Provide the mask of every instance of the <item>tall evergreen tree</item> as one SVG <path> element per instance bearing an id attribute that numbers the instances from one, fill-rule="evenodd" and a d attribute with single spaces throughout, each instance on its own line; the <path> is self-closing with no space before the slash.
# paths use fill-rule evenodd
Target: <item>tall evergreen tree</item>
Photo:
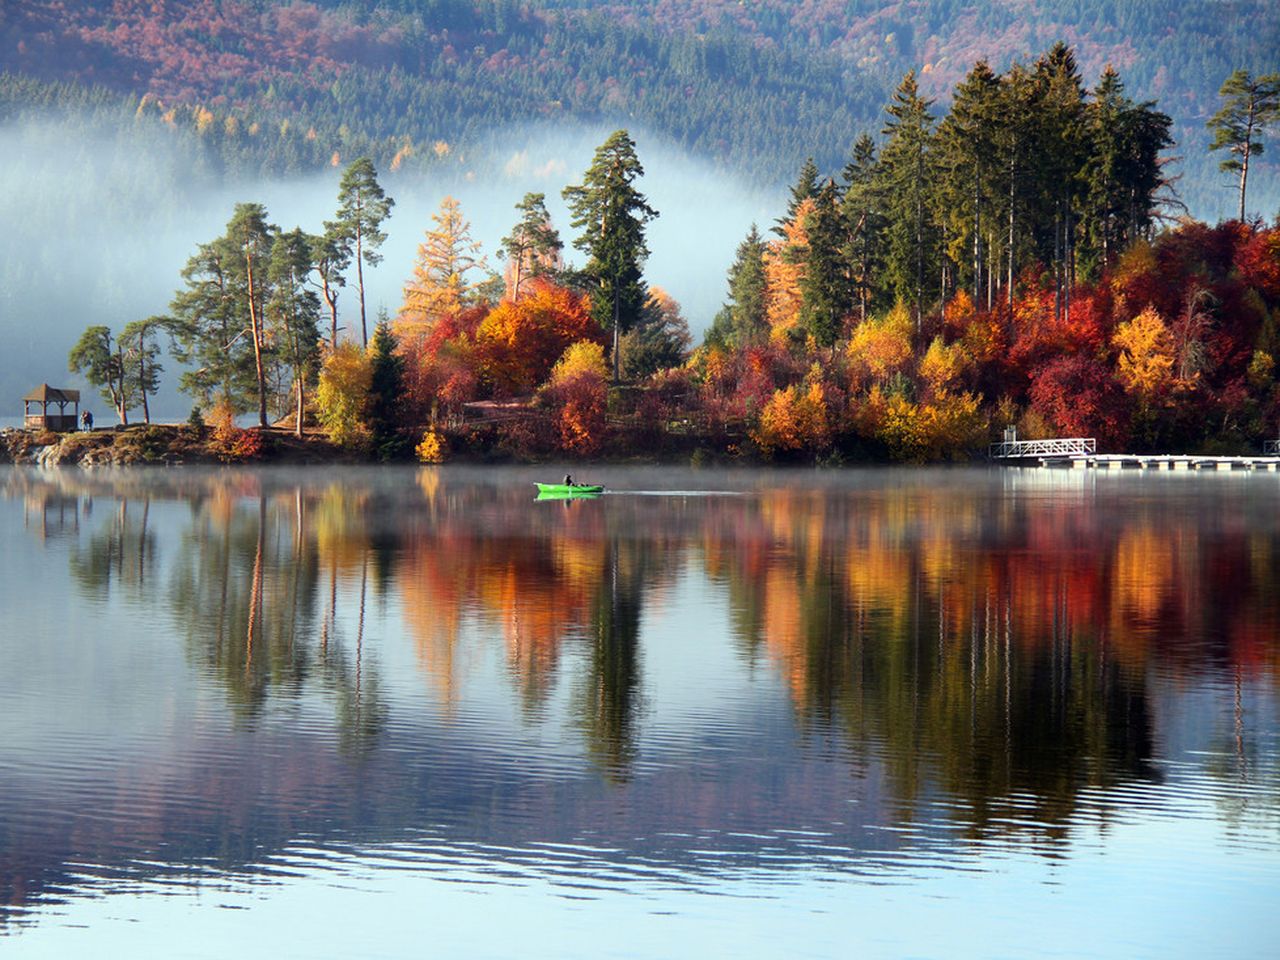
<path id="1" fill-rule="evenodd" d="M 844 187 L 841 205 L 847 242 L 846 253 L 853 293 L 859 312 L 859 322 L 865 322 L 878 293 L 877 279 L 882 267 L 883 255 L 883 236 L 886 222 L 883 210 L 884 200 L 879 188 L 880 182 L 875 142 L 865 131 L 855 140 L 851 159 L 842 172 Z"/>
<path id="2" fill-rule="evenodd" d="M 896 295 L 912 305 L 918 334 L 926 300 L 932 293 L 933 264 L 937 255 L 934 226 L 930 216 L 931 148 L 933 121 L 929 108 L 933 102 L 920 96 L 914 71 L 910 71 L 903 78 L 886 109 L 889 117 L 883 130 L 885 140 L 880 159 L 881 189 L 887 200 L 888 225 L 886 255 L 886 273 Z"/>
<path id="3" fill-rule="evenodd" d="M 188 367 L 180 379 L 180 388 L 209 404 L 215 395 L 238 411 L 251 410 L 256 400 L 261 425 L 267 424 L 267 374 L 270 346 L 265 337 L 264 309 L 269 290 L 269 253 L 277 229 L 266 221 L 266 210 L 259 204 L 238 204 L 223 236 L 200 246 L 182 271 L 185 287 L 176 294 L 171 305 L 173 352 L 176 359 Z"/>
<path id="4" fill-rule="evenodd" d="M 738 246 L 734 262 L 728 272 L 729 300 L 717 314 L 704 339 L 706 343 L 724 346 L 742 346 L 767 336 L 768 330 L 766 315 L 766 285 L 764 267 L 765 244 L 754 222 L 747 236 Z"/>
<path id="5" fill-rule="evenodd" d="M 1079 173 L 1084 161 L 1086 120 L 1085 91 L 1072 50 L 1060 41 L 1037 61 L 1035 71 L 1040 90 L 1039 174 L 1041 198 L 1037 247 L 1041 262 L 1051 263 L 1055 284 L 1055 313 L 1060 316 L 1069 308 L 1070 287 L 1074 277 L 1072 266 L 1073 228 L 1081 201 L 1082 182 Z M 1045 234 L 1051 225 L 1051 236 Z"/>
<path id="6" fill-rule="evenodd" d="M 149 398 L 158 392 L 163 367 L 159 360 L 162 350 L 155 337 L 162 331 L 168 329 L 169 318 L 162 316 L 152 316 L 126 324 L 119 337 L 119 348 L 122 376 L 132 381 L 135 395 L 143 407 L 144 423 L 150 423 Z"/>
<path id="7" fill-rule="evenodd" d="M 267 304 L 267 317 L 277 355 L 291 375 L 295 406 L 295 436 L 302 437 L 308 384 L 315 379 L 318 371 L 319 318 L 320 304 L 316 293 L 305 284 L 312 267 L 313 239 L 298 229 L 277 236 L 272 247 L 269 277 L 273 288 Z"/>
<path id="8" fill-rule="evenodd" d="M 345 284 L 345 274 L 350 265 L 352 254 L 351 243 L 343 231 L 334 224 L 328 224 L 323 234 L 309 236 L 311 268 L 314 273 L 315 281 L 330 315 L 330 334 L 328 350 L 336 349 L 339 331 L 337 305 L 340 290 Z"/>
<path id="9" fill-rule="evenodd" d="M 619 380 L 621 335 L 639 320 L 648 294 L 642 280 L 642 266 L 649 253 L 644 236 L 644 225 L 659 215 L 633 184 L 644 172 L 635 151 L 635 145 L 626 130 L 617 130 L 598 148 L 581 184 L 565 188 L 563 193 L 572 213 L 571 225 L 582 232 L 574 244 L 589 257 L 583 272 L 589 277 L 594 317 L 603 327 L 613 331 L 612 363 L 614 381 Z"/>
<path id="10" fill-rule="evenodd" d="M 345 169 L 339 185 L 339 207 L 335 221 L 326 224 L 326 232 L 336 230 L 350 243 L 357 272 L 357 287 L 361 318 L 362 346 L 368 343 L 363 265 L 375 266 L 383 260 L 378 250 L 387 237 L 380 227 L 390 214 L 395 202 L 386 195 L 378 180 L 373 162 L 366 156 L 354 161 Z"/>
<path id="11" fill-rule="evenodd" d="M 375 327 L 375 333 L 369 349 L 371 362 L 370 387 L 368 401 L 368 418 L 374 446 L 383 460 L 392 459 L 398 451 L 397 410 L 403 390 L 404 360 L 397 351 L 398 341 L 383 316 Z"/>
<path id="12" fill-rule="evenodd" d="M 778 221 L 772 231 L 779 236 L 784 236 L 783 225 L 793 221 L 801 205 L 805 200 L 816 196 L 820 187 L 820 177 L 818 168 L 813 157 L 809 155 L 802 165 L 797 175 L 797 179 L 791 188 L 785 217 Z"/>
<path id="13" fill-rule="evenodd" d="M 69 354 L 68 369 L 84 376 L 91 385 L 98 388 L 102 397 L 111 404 L 122 425 L 128 425 L 128 411 L 133 405 L 136 386 L 127 375 L 122 341 L 113 341 L 110 328 L 104 325 L 95 325 L 86 329 Z"/>
<path id="14" fill-rule="evenodd" d="M 1087 187 L 1085 235 L 1087 256 L 1094 267 L 1103 268 L 1126 246 L 1141 235 L 1151 223 L 1155 208 L 1155 195 L 1162 183 L 1159 153 L 1172 142 L 1169 136 L 1170 117 L 1154 109 L 1152 102 L 1134 103 L 1125 95 L 1123 83 L 1115 69 L 1107 67 L 1086 106 L 1087 161 L 1083 172 Z"/>
<path id="15" fill-rule="evenodd" d="M 265 305 L 269 297 L 270 286 L 269 275 L 270 251 L 279 229 L 267 222 L 265 206 L 253 203 L 237 204 L 225 238 L 226 244 L 235 251 L 236 265 L 243 279 L 242 298 L 249 323 L 248 330 L 253 351 L 259 423 L 262 428 L 268 427 L 268 391 L 267 380 L 269 361 L 267 354 L 271 348 L 266 335 Z"/>
<path id="16" fill-rule="evenodd" d="M 1207 123 L 1214 136 L 1209 148 L 1213 150 L 1227 149 L 1230 155 L 1219 164 L 1221 170 L 1238 172 L 1238 220 L 1245 220 L 1247 182 L 1251 158 L 1264 152 L 1264 143 L 1262 137 L 1267 127 L 1280 120 L 1280 74 L 1269 74 L 1254 79 L 1247 70 L 1237 69 L 1227 79 L 1219 92 L 1224 104 Z"/>
<path id="17" fill-rule="evenodd" d="M 801 281 L 800 323 L 819 347 L 831 347 L 840 335 L 844 319 L 848 316 L 852 305 L 851 285 L 846 262 L 844 222 L 840 214 L 840 196 L 835 184 L 829 180 L 819 188 L 805 225 L 809 241 L 806 268 Z"/>
<path id="18" fill-rule="evenodd" d="M 950 257 L 960 266 L 960 277 L 971 287 L 974 303 L 982 303 L 983 279 L 991 279 L 984 272 L 984 263 L 989 254 L 984 241 L 991 231 L 994 201 L 998 191 L 996 184 L 995 130 L 1000 121 L 1000 80 L 985 60 L 979 60 L 956 89 L 951 110 L 938 126 L 937 153 L 939 218 L 946 222 Z"/>
<path id="19" fill-rule="evenodd" d="M 516 207 L 522 216 L 508 236 L 502 238 L 499 257 L 507 259 L 507 297 L 512 301 L 519 299 L 521 287 L 527 279 L 540 276 L 555 275 L 561 268 L 561 254 L 563 244 L 546 208 L 544 193 L 528 193 Z"/>

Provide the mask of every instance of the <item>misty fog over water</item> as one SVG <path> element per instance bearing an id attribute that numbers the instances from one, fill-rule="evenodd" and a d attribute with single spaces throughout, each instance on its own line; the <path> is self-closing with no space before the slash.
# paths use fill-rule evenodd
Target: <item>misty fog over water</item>
<path id="1" fill-rule="evenodd" d="M 0 325 L 0 426 L 21 415 L 20 397 L 38 383 L 88 388 L 67 370 L 67 353 L 87 325 L 104 324 L 116 332 L 132 320 L 167 312 L 183 267 L 198 245 L 221 235 L 237 202 L 263 202 L 273 224 L 317 233 L 334 214 L 341 167 L 292 179 L 223 177 L 206 169 L 198 152 L 166 137 L 104 127 L 89 137 L 83 124 L 53 119 L 0 126 Z M 380 266 L 365 273 L 370 318 L 383 306 L 394 317 L 420 241 L 445 195 L 455 195 L 493 270 L 501 271 L 496 248 L 516 220 L 514 205 L 529 191 L 543 192 L 570 262 L 583 263 L 559 192 L 578 181 L 612 127 L 542 126 L 495 132 L 481 146 L 454 157 L 438 171 L 378 171 L 384 188 L 396 201 Z M 754 185 L 690 156 L 660 138 L 631 129 L 646 175 L 638 185 L 661 216 L 648 227 L 647 282 L 665 288 L 680 304 L 696 337 L 709 323 L 725 297 L 725 273 L 752 221 L 766 229 L 781 212 L 785 188 Z M 163 419 L 184 419 L 192 401 L 177 391 L 178 367 L 169 359 L 153 414 Z M 339 313 L 350 333 L 359 324 L 353 285 L 339 299 Z M 95 391 L 86 401 L 104 425 L 114 419 Z"/>

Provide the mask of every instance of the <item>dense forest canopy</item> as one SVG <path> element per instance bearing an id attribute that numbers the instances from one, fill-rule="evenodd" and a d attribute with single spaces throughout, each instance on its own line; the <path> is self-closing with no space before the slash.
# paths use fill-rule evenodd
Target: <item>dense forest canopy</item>
<path id="1" fill-rule="evenodd" d="M 0 10 L 0 116 L 63 103 L 109 108 L 113 95 L 121 115 L 140 111 L 166 124 L 196 128 L 219 163 L 232 172 L 297 172 L 367 153 L 383 166 L 465 161 L 465 148 L 480 132 L 537 120 L 621 123 L 665 136 L 703 156 L 773 183 L 787 177 L 810 152 L 823 170 L 836 170 L 859 132 L 876 125 L 881 106 L 905 71 L 916 70 L 922 95 L 945 101 L 973 62 L 985 58 L 996 71 L 1061 39 L 1073 45 L 1085 81 L 1092 86 L 1108 63 L 1121 71 L 1135 100 L 1158 99 L 1186 156 L 1179 189 L 1195 213 L 1212 219 L 1230 212 L 1231 196 L 1200 149 L 1222 79 L 1235 68 L 1269 73 L 1280 45 L 1280 19 L 1266 0 L 1182 3 L 1086 0 L 1068 5 L 1028 2 L 769 0 L 748 4 L 714 0 L 640 0 L 624 4 L 575 0 L 360 0 L 304 2 L 173 0 L 169 2 L 33 0 Z M 1259 176 L 1258 209 L 1271 213 L 1277 192 Z"/>

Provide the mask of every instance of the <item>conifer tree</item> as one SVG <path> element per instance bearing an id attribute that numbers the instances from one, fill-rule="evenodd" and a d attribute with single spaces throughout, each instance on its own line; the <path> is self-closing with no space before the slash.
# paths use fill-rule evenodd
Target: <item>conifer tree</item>
<path id="1" fill-rule="evenodd" d="M 879 175 L 875 141 L 865 132 L 854 142 L 852 157 L 841 174 L 844 184 L 841 206 L 847 243 L 846 252 L 853 295 L 859 311 L 859 322 L 865 322 L 873 303 L 878 300 L 877 278 L 881 270 L 883 257 L 883 235 L 886 224 L 883 210 L 884 199 L 879 190 Z"/>
<path id="2" fill-rule="evenodd" d="M 311 268 L 315 276 L 315 280 L 330 316 L 330 335 L 328 349 L 333 350 L 337 345 L 339 332 L 337 306 L 340 289 L 345 285 L 345 273 L 350 265 L 352 254 L 351 244 L 343 231 L 330 223 L 322 234 L 309 237 Z"/>
<path id="3" fill-rule="evenodd" d="M 126 324 L 120 335 L 118 352 L 121 358 L 121 376 L 132 381 L 134 388 L 132 395 L 140 401 L 143 409 L 144 423 L 150 423 L 149 398 L 158 392 L 163 367 L 159 360 L 161 349 L 156 340 L 157 335 L 169 327 L 169 318 L 162 316 L 152 316 Z"/>
<path id="4" fill-rule="evenodd" d="M 259 203 L 238 204 L 223 236 L 199 246 L 181 273 L 186 287 L 176 293 L 171 305 L 173 351 L 175 359 L 188 367 L 180 379 L 180 388 L 210 405 L 214 396 L 239 411 L 251 410 L 256 401 L 261 426 L 267 424 L 267 375 L 271 349 L 265 335 L 264 310 L 269 291 L 269 255 L 277 228 L 267 222 L 265 209 Z"/>
<path id="5" fill-rule="evenodd" d="M 84 376 L 91 385 L 98 388 L 102 397 L 111 404 L 122 424 L 128 425 L 128 411 L 134 404 L 136 385 L 127 377 L 122 341 L 114 341 L 109 327 L 102 325 L 95 325 L 86 329 L 69 354 L 68 369 Z"/>
<path id="6" fill-rule="evenodd" d="M 819 347 L 830 347 L 840 335 L 843 321 L 851 309 L 850 281 L 846 268 L 844 223 L 840 213 L 840 197 L 834 183 L 829 180 L 819 188 L 806 221 L 808 244 L 806 269 L 801 281 L 800 323 Z"/>
<path id="7" fill-rule="evenodd" d="M 436 228 L 427 231 L 423 242 L 419 246 L 413 276 L 404 289 L 404 298 L 398 321 L 402 325 L 428 326 L 444 316 L 454 316 L 477 299 L 479 289 L 488 281 L 489 271 L 480 243 L 471 237 L 471 224 L 462 216 L 459 201 L 448 195 L 442 202 L 439 211 L 431 216 Z M 476 273 L 483 274 L 483 279 L 475 279 Z"/>
<path id="8" fill-rule="evenodd" d="M 648 293 L 642 281 L 642 266 L 649 253 L 644 236 L 644 225 L 659 215 L 633 184 L 644 172 L 635 151 L 635 145 L 626 130 L 617 130 L 598 148 L 581 184 L 565 188 L 563 193 L 572 213 L 571 225 L 582 232 L 574 244 L 589 257 L 583 273 L 589 278 L 594 316 L 601 326 L 613 332 L 613 375 L 615 382 L 620 376 L 621 335 L 639 320 Z"/>
<path id="9" fill-rule="evenodd" d="M 369 348 L 371 372 L 368 400 L 368 420 L 374 446 L 383 460 L 392 459 L 398 451 L 397 410 L 403 390 L 404 360 L 397 351 L 398 342 L 384 314 L 375 327 L 375 333 Z"/>
<path id="10" fill-rule="evenodd" d="M 735 259 L 728 272 L 729 300 L 717 314 L 704 339 L 707 344 L 738 347 L 766 337 L 768 333 L 766 313 L 766 285 L 764 263 L 765 244 L 754 222 L 747 236 L 738 246 Z"/>
<path id="11" fill-rule="evenodd" d="M 791 188 L 785 216 L 774 225 L 773 232 L 779 236 L 784 236 L 784 225 L 793 222 L 801 205 L 805 200 L 815 197 L 819 189 L 819 171 L 813 157 L 809 156 L 802 165 L 795 182 Z"/>
<path id="12" fill-rule="evenodd" d="M 1247 182 L 1251 158 L 1264 152 L 1262 136 L 1268 126 L 1280 120 L 1280 74 L 1270 74 L 1254 79 L 1247 70 L 1237 69 L 1227 79 L 1219 92 L 1224 104 L 1207 123 L 1214 135 L 1210 150 L 1228 149 L 1230 155 L 1218 164 L 1223 171 L 1238 171 L 1238 220 L 1245 220 Z"/>
<path id="13" fill-rule="evenodd" d="M 984 59 L 976 63 L 956 89 L 951 110 L 939 125 L 937 152 L 939 216 L 947 222 L 950 256 L 960 267 L 961 278 L 971 287 L 975 304 L 981 302 L 984 277 L 984 259 L 988 254 L 983 241 L 991 231 L 992 209 L 997 192 L 994 135 L 1000 108 L 1000 81 Z"/>
<path id="14" fill-rule="evenodd" d="M 1123 83 L 1115 69 L 1107 67 L 1086 106 L 1086 139 L 1088 159 L 1083 170 L 1087 190 L 1085 231 L 1090 259 L 1097 268 L 1107 265 L 1118 252 L 1141 235 L 1151 223 L 1155 207 L 1155 195 L 1162 182 L 1159 153 L 1172 142 L 1169 136 L 1170 117 L 1154 109 L 1153 102 L 1135 103 L 1125 95 Z"/>
<path id="15" fill-rule="evenodd" d="M 339 207 L 335 221 L 326 224 L 326 232 L 338 232 L 350 245 L 357 272 L 357 291 L 360 308 L 362 345 L 368 345 L 363 265 L 375 266 L 383 260 L 378 250 L 387 237 L 380 227 L 390 215 L 395 202 L 386 195 L 378 181 L 375 166 L 369 157 L 361 157 L 352 162 L 344 171 L 339 187 Z"/>
<path id="16" fill-rule="evenodd" d="M 885 111 L 890 115 L 883 131 L 886 140 L 880 156 L 880 188 L 887 201 L 888 222 L 886 253 L 886 273 L 896 296 L 912 304 L 917 333 L 927 297 L 932 291 L 930 280 L 934 274 L 932 266 L 937 254 L 929 200 L 932 165 L 931 149 L 933 118 L 929 110 L 932 102 L 920 96 L 914 70 L 904 76 Z"/>
<path id="17" fill-rule="evenodd" d="M 267 304 L 268 325 L 276 345 L 276 352 L 284 368 L 291 372 L 292 390 L 295 396 L 295 435 L 301 437 L 303 432 L 307 387 L 317 374 L 320 304 L 316 293 L 305 284 L 313 265 L 311 258 L 314 240 L 297 228 L 277 236 L 272 247 L 270 268 L 271 294 Z"/>
<path id="18" fill-rule="evenodd" d="M 1085 147 L 1085 100 L 1084 89 L 1073 51 L 1060 41 L 1036 62 L 1035 74 L 1040 87 L 1040 125 L 1038 170 L 1041 196 L 1037 247 L 1040 260 L 1052 265 L 1055 284 L 1055 314 L 1061 317 L 1069 308 L 1070 287 L 1074 277 L 1072 266 L 1072 233 L 1081 199 L 1081 171 Z M 1052 226 L 1051 238 L 1045 231 Z"/>
<path id="19" fill-rule="evenodd" d="M 502 239 L 498 256 L 507 260 L 507 298 L 513 301 L 519 299 L 523 283 L 528 279 L 540 276 L 555 276 L 562 268 L 561 254 L 563 244 L 551 221 L 545 205 L 545 194 L 528 192 L 516 208 L 521 214 L 521 218 L 508 236 Z"/>

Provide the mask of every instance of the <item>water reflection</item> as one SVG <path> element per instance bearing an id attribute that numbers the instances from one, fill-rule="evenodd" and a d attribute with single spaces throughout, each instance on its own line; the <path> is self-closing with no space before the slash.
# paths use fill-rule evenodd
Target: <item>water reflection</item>
<path id="1" fill-rule="evenodd" d="M 693 874 L 745 855 L 808 867 L 837 858 L 853 871 L 942 828 L 951 856 L 966 843 L 1003 840 L 1063 858 L 1083 819 L 1105 823 L 1138 796 L 1160 797 L 1176 754 L 1195 747 L 1222 820 L 1249 836 L 1250 824 L 1277 822 L 1275 720 L 1251 701 L 1270 703 L 1280 668 L 1275 564 L 1280 538 L 1276 492 L 1257 483 L 1229 497 L 1199 481 L 1121 485 L 996 473 L 888 473 L 837 482 L 750 474 L 725 479 L 736 496 L 608 496 L 593 502 L 534 504 L 522 474 L 432 470 L 308 476 L 268 471 L 100 474 L 9 471 L 0 476 L 0 509 L 27 532 L 8 547 L 27 558 L 65 557 L 75 605 L 96 605 L 183 652 L 170 679 L 191 701 L 165 704 L 132 749 L 99 730 L 107 755 L 48 745 L 0 757 L 13 789 L 0 804 L 0 898 L 18 907 L 34 894 L 70 895 L 83 880 L 137 870 L 264 870 L 271 855 L 299 841 L 379 843 L 426 831 L 451 849 L 489 847 L 511 860 L 523 844 L 589 843 L 623 861 Z M 53 597 L 64 585 L 31 579 L 21 587 Z M 104 699 L 136 692 L 99 687 L 91 677 L 84 688 Z M 31 809 L 56 810 L 60 827 L 32 820 Z M 21 709 L 16 686 L 0 686 L 6 709 Z M 669 665 L 707 662 L 687 677 Z M 798 836 L 818 830 L 818 851 Z"/>

